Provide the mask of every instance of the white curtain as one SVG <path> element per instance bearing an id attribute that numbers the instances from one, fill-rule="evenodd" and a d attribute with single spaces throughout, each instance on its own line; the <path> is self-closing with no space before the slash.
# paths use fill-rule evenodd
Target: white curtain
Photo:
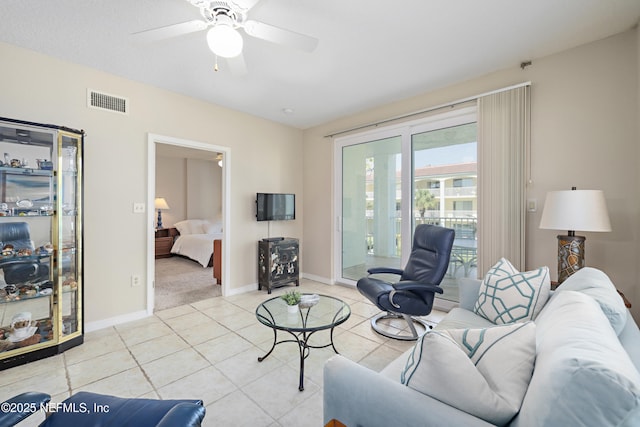
<path id="1" fill-rule="evenodd" d="M 529 177 L 530 111 L 530 85 L 478 97 L 478 275 L 483 278 L 488 269 L 503 256 L 522 272 L 525 268 L 526 188 Z"/>

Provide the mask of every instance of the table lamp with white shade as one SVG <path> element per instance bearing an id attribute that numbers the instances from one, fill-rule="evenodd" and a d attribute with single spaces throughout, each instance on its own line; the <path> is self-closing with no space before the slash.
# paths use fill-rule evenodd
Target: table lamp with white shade
<path id="1" fill-rule="evenodd" d="M 552 191 L 547 194 L 540 224 L 541 229 L 568 230 L 568 235 L 558 235 L 558 282 L 561 283 L 572 274 L 585 266 L 585 236 L 575 236 L 575 230 L 591 232 L 611 232 L 611 226 L 603 192 L 599 190 L 577 190 L 574 186 L 572 190 L 562 191 Z"/>
<path id="2" fill-rule="evenodd" d="M 170 208 L 168 204 L 165 199 L 166 198 L 158 197 L 160 198 L 155 198 L 155 207 L 158 211 L 157 223 L 157 227 L 158 229 L 162 229 L 163 228 L 162 223 L 161 210 L 169 210 Z"/>

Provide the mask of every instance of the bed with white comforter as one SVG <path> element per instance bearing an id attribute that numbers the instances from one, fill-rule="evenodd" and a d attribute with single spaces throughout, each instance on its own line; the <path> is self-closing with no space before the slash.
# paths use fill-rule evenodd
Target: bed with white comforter
<path id="1" fill-rule="evenodd" d="M 213 240 L 222 239 L 222 230 L 221 223 L 204 220 L 192 219 L 178 222 L 174 225 L 180 234 L 175 240 L 170 253 L 181 255 L 196 261 L 204 267 L 208 267 L 213 258 Z"/>

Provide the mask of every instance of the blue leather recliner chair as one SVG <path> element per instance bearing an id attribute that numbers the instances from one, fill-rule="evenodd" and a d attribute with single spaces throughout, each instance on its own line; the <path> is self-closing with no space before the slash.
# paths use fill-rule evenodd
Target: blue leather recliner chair
<path id="1" fill-rule="evenodd" d="M 416 340 L 421 335 L 415 326 L 422 326 L 423 332 L 431 328 L 428 324 L 417 316 L 426 316 L 431 312 L 434 299 L 436 293 L 444 293 L 440 285 L 449 266 L 451 252 L 455 235 L 455 230 L 433 225 L 421 224 L 415 227 L 412 249 L 409 259 L 404 269 L 381 267 L 368 269 L 369 276 L 360 279 L 357 283 L 357 288 L 360 293 L 365 296 L 383 312 L 372 318 L 371 323 L 373 329 L 378 333 L 385 336 L 401 340 Z M 409 333 L 395 333 L 378 322 L 383 319 L 393 319 L 402 318 L 406 321 Z M 399 281 L 394 282 L 371 276 L 380 274 L 390 274 L 399 276 Z"/>
<path id="2" fill-rule="evenodd" d="M 112 427 L 173 427 L 177 426 L 192 427 L 200 427 L 205 415 L 205 409 L 201 400 L 165 400 L 134 398 L 123 398 L 87 392 L 79 392 L 59 404 L 51 404 L 49 394 L 35 392 L 28 392 L 15 397 L 0 404 L 0 427 L 12 427 L 34 413 L 39 412 L 44 408 L 49 410 L 49 414 L 40 427 L 67 427 L 71 426 Z"/>

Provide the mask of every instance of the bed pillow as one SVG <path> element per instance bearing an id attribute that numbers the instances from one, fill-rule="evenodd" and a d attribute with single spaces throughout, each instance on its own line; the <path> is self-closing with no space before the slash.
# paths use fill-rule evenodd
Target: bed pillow
<path id="1" fill-rule="evenodd" d="M 198 234 L 203 234 L 202 226 L 203 220 L 199 219 L 187 219 L 174 224 L 174 226 L 178 231 L 181 235 Z"/>
<path id="2" fill-rule="evenodd" d="M 562 283 L 556 290 L 556 292 L 569 291 L 578 291 L 592 297 L 599 304 L 601 309 L 608 319 L 618 336 L 626 324 L 627 318 L 627 310 L 621 297 L 618 293 L 616 288 L 607 275 L 603 272 L 597 269 L 588 267 L 584 267 L 573 274 Z"/>
<path id="3" fill-rule="evenodd" d="M 477 301 L 474 306 L 475 313 L 497 324 L 504 324 L 534 320 L 537 315 L 548 300 L 550 293 L 550 280 L 548 267 L 541 267 L 535 270 L 520 273 L 507 259 L 501 258 L 487 273 L 480 287 Z"/>
<path id="4" fill-rule="evenodd" d="M 217 234 L 222 232 L 222 222 L 220 221 L 216 221 L 212 222 L 208 221 L 204 221 L 202 225 L 203 230 L 204 234 Z"/>
<path id="5" fill-rule="evenodd" d="M 530 381 L 534 367 L 536 343 L 535 326 L 533 321 L 481 329 L 460 329 L 431 331 L 422 336 L 410 354 L 404 371 L 401 376 L 402 383 L 418 391 L 475 416 L 495 425 L 506 425 L 519 411 Z"/>

